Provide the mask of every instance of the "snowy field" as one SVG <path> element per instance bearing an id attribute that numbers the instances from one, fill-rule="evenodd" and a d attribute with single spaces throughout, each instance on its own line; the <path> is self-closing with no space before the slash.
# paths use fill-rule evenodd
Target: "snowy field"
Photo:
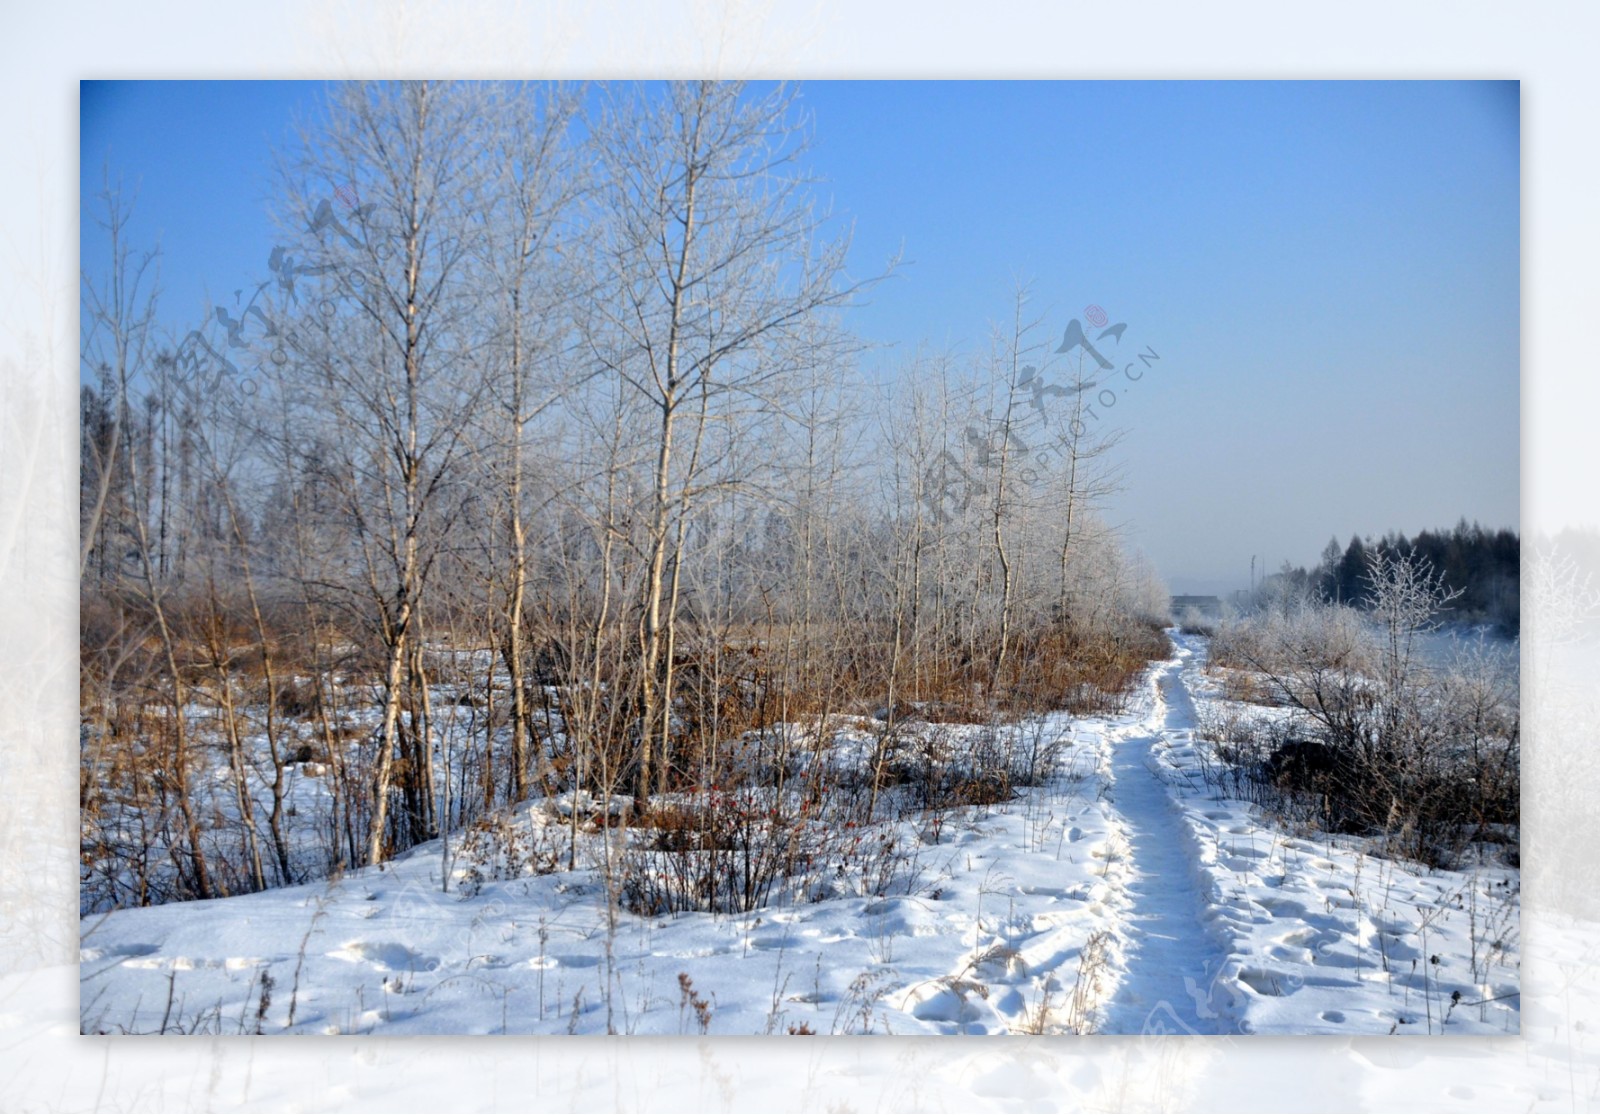
<path id="1" fill-rule="evenodd" d="M 1003 804 L 954 808 L 861 836 L 865 843 L 895 838 L 893 884 L 874 887 L 871 847 L 851 861 L 860 867 L 818 901 L 786 901 L 744 915 L 639 916 L 607 901 L 606 865 L 618 855 L 616 829 L 583 836 L 576 870 L 463 885 L 468 862 L 456 859 L 450 891 L 441 888 L 441 848 L 430 843 L 389 864 L 336 880 L 245 896 L 91 915 L 81 920 L 80 1023 L 86 1033 L 319 1034 L 1161 1034 L 1518 1035 L 1520 1026 L 1519 872 L 1505 868 L 1450 873 L 1372 856 L 1361 841 L 1277 830 L 1249 804 L 1219 799 L 1202 776 L 1211 748 L 1195 734 L 1203 705 L 1224 700 L 1203 669 L 1204 640 L 1177 635 L 1173 658 L 1153 664 L 1125 716 L 1088 718 L 1055 715 L 1033 726 L 1061 746 L 1057 776 Z M 512 819 L 531 843 L 564 824 L 551 803 L 526 804 Z"/>
<path id="2" fill-rule="evenodd" d="M 1208 992 L 1240 1007 L 1238 1029 L 1247 1033 L 1518 1034 L 1520 1026 L 1520 872 L 1502 865 L 1450 872 L 1371 854 L 1368 840 L 1309 833 L 1290 834 L 1265 822 L 1256 807 L 1209 792 L 1202 766 L 1217 763 L 1209 744 L 1196 739 L 1197 703 L 1226 704 L 1214 679 L 1196 674 L 1205 652 L 1201 640 L 1180 636 L 1177 658 L 1156 670 L 1166 728 L 1151 748 L 1152 767 L 1181 805 L 1185 833 L 1206 905 L 1202 916 L 1225 957 Z"/>

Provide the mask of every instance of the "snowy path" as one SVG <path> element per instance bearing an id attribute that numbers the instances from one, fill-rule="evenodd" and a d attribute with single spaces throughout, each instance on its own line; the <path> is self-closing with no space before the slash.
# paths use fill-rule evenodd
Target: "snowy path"
<path id="1" fill-rule="evenodd" d="M 1104 1034 L 1167 1033 L 1212 1034 L 1225 1031 L 1228 993 L 1215 983 L 1226 956 L 1207 928 L 1210 905 L 1200 891 L 1194 843 L 1154 766 L 1155 747 L 1191 738 L 1195 724 L 1194 706 L 1183 680 L 1182 667 L 1190 652 L 1182 647 L 1155 674 L 1158 694 L 1150 719 L 1116 744 L 1113 754 L 1114 800 L 1127 840 L 1131 870 L 1128 885 L 1126 973 L 1119 991 L 1108 1005 Z"/>
<path id="2" fill-rule="evenodd" d="M 854 849 L 820 895 L 740 914 L 608 915 L 602 831 L 583 833 L 578 870 L 499 875 L 492 859 L 477 887 L 463 886 L 470 859 L 459 860 L 450 891 L 442 889 L 437 845 L 345 877 L 224 899 L 125 910 L 83 918 L 80 929 L 80 1026 L 91 1033 L 503 1034 L 1007 1034 L 1516 1034 L 1520 1027 L 1520 875 L 1491 865 L 1453 872 L 1378 856 L 1360 839 L 1284 828 L 1253 805 L 1219 794 L 1214 747 L 1196 729 L 1221 706 L 1255 717 L 1279 713 L 1224 698 L 1203 639 L 1174 632 L 1172 657 L 1151 664 L 1131 709 L 1111 716 L 1049 715 L 1008 729 L 1021 747 L 1056 746 L 1057 776 L 1004 801 L 908 815 Z M 532 802 L 506 816 L 526 847 L 544 847 L 567 822 Z M 870 731 L 846 726 L 834 747 L 868 747 Z M 953 745 L 982 730 L 950 728 Z"/>

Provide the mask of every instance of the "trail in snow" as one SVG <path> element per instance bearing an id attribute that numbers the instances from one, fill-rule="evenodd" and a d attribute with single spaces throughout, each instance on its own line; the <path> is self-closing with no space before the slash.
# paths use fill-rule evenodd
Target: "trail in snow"
<path id="1" fill-rule="evenodd" d="M 1215 748 L 1197 733 L 1196 707 L 1273 717 L 1274 710 L 1228 704 L 1221 679 L 1205 673 L 1206 643 L 1176 634 L 1173 657 L 1151 664 L 1137 708 L 1112 717 L 1053 716 L 1012 729 L 1019 745 L 1062 744 L 1060 776 L 1007 802 L 912 815 L 885 830 L 896 842 L 864 853 L 814 901 L 781 902 L 740 915 L 609 916 L 602 832 L 582 834 L 577 871 L 499 873 L 493 859 L 460 861 L 449 893 L 443 892 L 437 846 L 338 879 L 223 899 L 129 909 L 80 921 L 80 1026 L 92 1033 L 671 1034 L 976 1034 L 1082 1032 L 1138 1034 L 1517 1034 L 1520 1024 L 1520 874 L 1488 863 L 1453 872 L 1380 857 L 1358 839 L 1284 831 L 1247 802 L 1221 797 L 1205 776 Z M 532 802 L 505 818 L 526 848 L 568 825 L 547 803 Z M 869 752 L 870 733 L 846 726 L 832 742 L 839 763 Z M 688 984 L 713 1007 L 708 1017 L 688 1013 Z M 490 876 L 470 891 L 461 883 L 480 862 Z M 953 747 L 984 726 L 950 727 Z"/>
<path id="2" fill-rule="evenodd" d="M 1114 800 L 1129 846 L 1127 970 L 1120 988 L 1106 1008 L 1104 1034 L 1165 1033 L 1214 1034 L 1228 1031 L 1231 995 L 1218 981 L 1225 955 L 1207 927 L 1210 910 L 1197 879 L 1194 846 L 1166 786 L 1154 769 L 1153 749 L 1164 741 L 1192 738 L 1196 713 L 1182 676 L 1182 667 L 1190 652 L 1182 647 L 1155 673 L 1159 696 L 1148 722 L 1115 744 L 1113 754 Z"/>

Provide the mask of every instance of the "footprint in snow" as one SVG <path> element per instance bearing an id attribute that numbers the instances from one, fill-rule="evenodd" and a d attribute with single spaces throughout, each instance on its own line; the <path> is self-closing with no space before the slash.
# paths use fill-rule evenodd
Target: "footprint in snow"
<path id="1" fill-rule="evenodd" d="M 363 962 L 380 971 L 403 972 L 435 970 L 439 965 L 438 958 L 417 952 L 402 944 L 391 942 L 354 941 L 327 955 L 333 958 L 351 962 Z"/>

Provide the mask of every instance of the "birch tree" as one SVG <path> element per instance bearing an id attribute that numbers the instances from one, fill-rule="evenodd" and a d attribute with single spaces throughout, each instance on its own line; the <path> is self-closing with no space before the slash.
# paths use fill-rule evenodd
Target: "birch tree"
<path id="1" fill-rule="evenodd" d="M 847 301 L 850 289 L 840 282 L 845 243 L 816 244 L 820 224 L 796 160 L 802 139 L 790 89 L 754 92 L 739 84 L 706 81 L 608 90 L 592 126 L 604 187 L 600 195 L 602 228 L 596 236 L 606 290 L 600 304 L 606 341 L 592 350 L 609 374 L 619 377 L 646 402 L 651 418 L 651 464 L 640 510 L 644 572 L 637 599 L 640 681 L 635 796 L 642 809 L 656 779 L 666 779 L 671 723 L 674 576 L 686 523 L 706 489 L 707 436 L 714 422 L 728 429 L 774 403 L 812 318 Z"/>
<path id="2" fill-rule="evenodd" d="M 530 791 L 529 709 L 526 688 L 526 625 L 524 619 L 529 576 L 529 550 L 525 503 L 526 435 L 529 424 L 560 400 L 567 385 L 560 380 L 573 371 L 560 359 L 565 330 L 558 319 L 580 285 L 555 239 L 583 185 L 566 132 L 578 106 L 575 92 L 558 88 L 545 92 L 519 87 L 504 91 L 497 105 L 494 151 L 502 166 L 485 213 L 490 232 L 483 240 L 487 277 L 494 291 L 491 358 L 495 371 L 493 411 L 501 427 L 488 438 L 498 449 L 493 475 L 501 497 L 505 552 L 500 582 L 498 651 L 508 676 L 511 737 L 511 795 L 521 801 Z M 542 751 L 538 781 L 544 782 Z"/>
<path id="3" fill-rule="evenodd" d="M 330 447 L 340 457 L 338 474 L 353 478 L 342 498 L 359 540 L 358 569 L 383 653 L 383 706 L 365 851 L 369 863 L 381 862 L 386 853 L 396 761 L 415 779 L 432 760 L 430 742 L 401 727 L 409 674 L 414 680 L 418 611 L 435 564 L 448 510 L 437 497 L 464 451 L 464 435 L 488 385 L 473 273 L 482 223 L 474 220 L 474 208 L 491 155 L 486 142 L 488 96 L 479 85 L 382 82 L 336 86 L 330 101 L 328 126 L 307 139 L 307 153 L 295 169 L 293 188 L 300 223 L 311 232 L 306 253 L 330 279 L 300 319 L 299 354 L 309 398 L 338 432 Z M 325 191 L 346 190 L 356 201 L 345 214 L 334 209 Z M 423 838 L 427 828 L 412 816 L 394 839 Z"/>

